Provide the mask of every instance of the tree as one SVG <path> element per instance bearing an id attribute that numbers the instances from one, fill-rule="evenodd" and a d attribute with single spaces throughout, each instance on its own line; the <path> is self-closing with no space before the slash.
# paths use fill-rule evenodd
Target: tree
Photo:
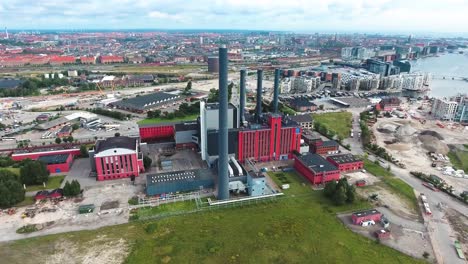
<path id="1" fill-rule="evenodd" d="M 72 127 L 73 131 L 79 129 L 79 125 L 76 123 L 72 125 Z"/>
<path id="2" fill-rule="evenodd" d="M 326 184 L 324 188 L 324 195 L 327 197 L 332 198 L 336 190 L 337 184 L 334 180 L 327 183 Z"/>
<path id="3" fill-rule="evenodd" d="M 115 137 L 119 137 L 120 135 L 119 131 L 118 133 L 117 131 L 114 135 Z"/>
<path id="4" fill-rule="evenodd" d="M 67 180 L 63 188 L 63 195 L 67 197 L 69 196 L 73 196 L 71 195 L 72 193 L 71 185 Z"/>
<path id="5" fill-rule="evenodd" d="M 145 170 L 146 170 L 150 168 L 152 163 L 152 159 L 149 157 L 148 156 L 144 156 L 143 158 L 143 162 Z"/>
<path id="6" fill-rule="evenodd" d="M 72 136 L 68 136 L 67 139 L 69 143 L 72 143 L 74 139 Z"/>
<path id="7" fill-rule="evenodd" d="M 10 207 L 24 200 L 25 192 L 21 184 L 15 174 L 11 172 L 3 169 L 0 173 L 0 208 L 5 208 Z"/>
<path id="8" fill-rule="evenodd" d="M 80 148 L 80 156 L 83 157 L 89 157 L 88 149 L 87 149 L 86 145 L 81 145 Z"/>
<path id="9" fill-rule="evenodd" d="M 57 144 L 60 144 L 62 141 L 58 136 L 55 140 L 56 145 Z"/>
<path id="10" fill-rule="evenodd" d="M 346 201 L 348 203 L 353 203 L 355 201 L 356 197 L 355 187 L 352 185 L 348 185 L 346 193 L 347 198 Z"/>
<path id="11" fill-rule="evenodd" d="M 63 189 L 64 196 L 69 197 L 78 195 L 81 191 L 81 188 L 79 183 L 77 180 L 73 180 L 71 183 L 67 181 L 66 182 Z"/>
<path id="12" fill-rule="evenodd" d="M 234 84 L 232 81 L 228 86 L 228 101 L 230 101 L 232 94 L 232 90 L 234 86 Z"/>
<path id="13" fill-rule="evenodd" d="M 214 88 L 213 88 L 209 90 L 211 91 L 210 92 L 208 96 L 208 103 L 218 102 L 219 92 L 219 90 Z"/>
<path id="14" fill-rule="evenodd" d="M 42 184 L 45 182 L 47 182 L 50 174 L 45 163 L 39 161 L 31 160 L 27 159 L 29 160 L 25 160 L 21 168 L 20 169 L 20 174 L 21 182 L 24 184 L 29 185 Z"/>
<path id="15" fill-rule="evenodd" d="M 346 189 L 345 186 L 337 186 L 336 192 L 335 192 L 333 196 L 333 200 L 336 205 L 341 205 L 345 204 L 345 203 L 347 199 L 346 193 Z"/>
<path id="16" fill-rule="evenodd" d="M 183 95 L 191 95 L 192 86 L 192 82 L 193 81 L 189 80 L 183 92 Z"/>

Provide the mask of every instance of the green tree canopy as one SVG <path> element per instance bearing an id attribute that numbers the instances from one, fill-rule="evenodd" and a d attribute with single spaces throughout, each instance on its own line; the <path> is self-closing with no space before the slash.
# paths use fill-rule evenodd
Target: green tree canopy
<path id="1" fill-rule="evenodd" d="M 47 182 L 49 177 L 49 171 L 48 171 L 45 163 L 38 161 L 32 160 L 29 160 L 25 161 L 20 169 L 20 175 L 21 181 L 23 184 L 30 185 L 42 184 L 43 182 Z"/>

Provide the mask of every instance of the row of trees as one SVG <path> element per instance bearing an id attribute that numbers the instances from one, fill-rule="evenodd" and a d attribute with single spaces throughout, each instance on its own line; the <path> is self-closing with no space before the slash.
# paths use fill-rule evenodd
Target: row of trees
<path id="1" fill-rule="evenodd" d="M 74 142 L 74 138 L 72 136 L 68 136 L 68 137 L 61 138 L 57 137 L 55 140 L 56 145 L 57 144 L 61 144 L 62 142 L 67 143 L 72 143 Z"/>
<path id="2" fill-rule="evenodd" d="M 219 89 L 212 88 L 211 90 L 210 88 L 210 93 L 209 93 L 207 102 L 210 103 L 218 102 L 219 100 Z M 234 86 L 234 84 L 232 81 L 228 86 L 228 101 L 230 101 L 232 94 L 232 90 Z"/>
<path id="3" fill-rule="evenodd" d="M 13 173 L 7 170 L 0 170 L 0 208 L 7 208 L 12 206 L 24 200 L 25 196 L 25 192 L 22 185 L 17 176 Z"/>
<path id="4" fill-rule="evenodd" d="M 371 143 L 364 146 L 377 156 L 389 161 L 393 161 L 393 157 L 385 150 L 386 149 L 381 147 L 376 144 Z"/>
<path id="5" fill-rule="evenodd" d="M 334 181 L 331 181 L 326 184 L 324 190 L 324 195 L 331 200 L 337 205 L 343 205 L 346 203 L 353 203 L 356 199 L 356 191 L 354 186 L 349 184 L 348 183 L 346 178 L 341 178 L 338 182 Z"/>
<path id="6" fill-rule="evenodd" d="M 101 115 L 106 116 L 120 120 L 125 120 L 130 118 L 131 116 L 130 114 L 126 114 L 116 111 L 112 111 L 100 108 L 96 108 L 94 109 L 86 109 L 87 111 L 95 113 Z"/>
<path id="7" fill-rule="evenodd" d="M 179 109 L 171 113 L 167 112 L 168 111 L 162 112 L 159 110 L 148 111 L 147 113 L 147 117 L 150 118 L 172 119 L 173 119 L 177 117 L 184 117 L 198 112 L 199 111 L 200 103 L 196 102 L 192 104 L 182 103 L 179 107 Z"/>
<path id="8" fill-rule="evenodd" d="M 71 183 L 67 181 L 66 182 L 63 189 L 63 195 L 67 197 L 75 196 L 81 193 L 81 187 L 78 181 L 73 179 Z"/>

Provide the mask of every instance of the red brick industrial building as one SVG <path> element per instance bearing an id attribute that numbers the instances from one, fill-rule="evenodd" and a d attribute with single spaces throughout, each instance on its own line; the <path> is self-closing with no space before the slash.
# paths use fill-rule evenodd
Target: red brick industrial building
<path id="1" fill-rule="evenodd" d="M 241 128 L 238 133 L 238 161 L 243 162 L 247 159 L 253 159 L 257 161 L 263 161 L 287 159 L 291 158 L 293 151 L 300 152 L 300 142 L 302 129 L 297 126 L 283 126 L 282 119 L 280 115 L 270 115 L 268 118 L 268 126 L 266 126 L 255 128 Z"/>
<path id="2" fill-rule="evenodd" d="M 120 56 L 100 56 L 100 63 L 104 64 L 117 63 L 123 63 L 124 61 L 124 57 Z"/>
<path id="3" fill-rule="evenodd" d="M 27 159 L 38 160 L 43 161 L 47 166 L 48 171 L 51 173 L 59 173 L 68 172 L 71 167 L 74 157 L 80 155 L 80 151 L 79 148 L 64 149 L 58 147 L 54 148 L 35 149 L 33 152 L 22 151 L 18 151 L 12 154 L 11 158 L 16 161 Z"/>
<path id="4" fill-rule="evenodd" d="M 339 180 L 340 176 L 340 170 L 334 165 L 329 162 L 321 156 L 317 154 L 309 153 L 305 155 L 296 156 L 294 164 L 294 168 L 302 175 L 308 179 L 312 184 L 317 185 L 321 185 L 333 180 Z"/>
<path id="5" fill-rule="evenodd" d="M 70 169 L 73 162 L 73 155 L 71 154 L 58 154 L 56 155 L 42 156 L 37 159 L 47 165 L 47 170 L 51 173 L 59 173 L 68 172 Z"/>
<path id="6" fill-rule="evenodd" d="M 118 137 L 113 137 L 97 141 L 94 151 L 90 151 L 90 157 L 92 164 L 92 168 L 96 173 L 97 181 L 125 178 L 131 177 L 132 175 L 139 176 L 140 172 L 144 172 L 143 155 L 140 150 L 140 139 L 130 137 L 120 136 Z"/>
<path id="7" fill-rule="evenodd" d="M 332 140 L 328 141 L 324 141 L 320 139 L 316 139 L 318 140 L 311 141 L 309 144 L 309 152 L 321 155 L 337 154 L 339 150 L 339 144 L 335 141 Z"/>
<path id="8" fill-rule="evenodd" d="M 363 160 L 358 158 L 351 154 L 342 154 L 338 155 L 328 156 L 327 159 L 329 162 L 333 164 L 339 168 L 340 172 L 343 172 L 354 171 L 362 169 L 364 165 Z"/>
<path id="9" fill-rule="evenodd" d="M 363 222 L 369 221 L 380 222 L 382 215 L 378 210 L 372 209 L 373 210 L 362 211 L 353 213 L 352 216 L 352 220 L 353 224 L 359 225 Z"/>

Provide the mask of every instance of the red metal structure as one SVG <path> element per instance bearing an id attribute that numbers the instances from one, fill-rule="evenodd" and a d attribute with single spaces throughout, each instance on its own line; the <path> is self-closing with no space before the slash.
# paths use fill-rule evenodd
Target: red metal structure
<path id="1" fill-rule="evenodd" d="M 173 124 L 163 124 L 159 125 L 143 125 L 139 127 L 139 131 L 140 137 L 142 142 L 152 142 L 164 140 L 173 140 L 175 135 L 175 129 Z"/>

